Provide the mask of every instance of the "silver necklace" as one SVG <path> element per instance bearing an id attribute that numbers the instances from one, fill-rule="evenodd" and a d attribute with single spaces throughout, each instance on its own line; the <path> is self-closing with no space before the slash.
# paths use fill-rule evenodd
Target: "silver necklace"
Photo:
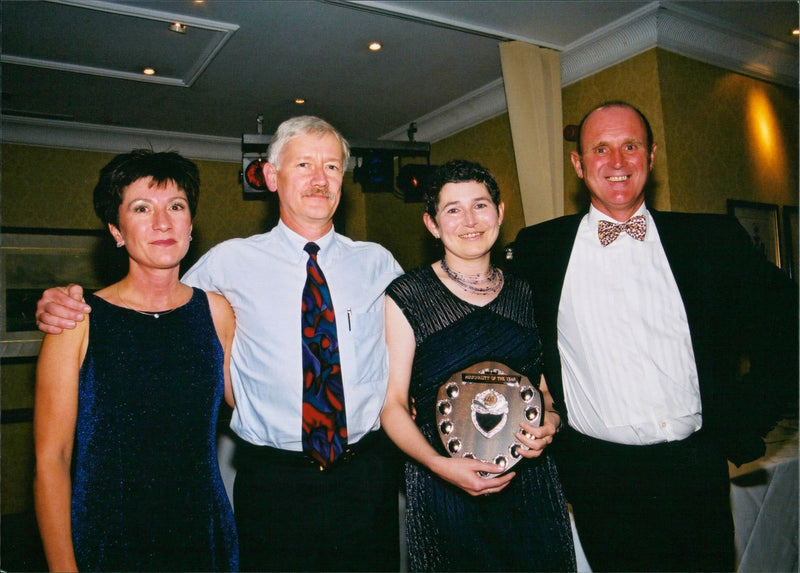
<path id="1" fill-rule="evenodd" d="M 500 291 L 504 283 L 504 276 L 502 270 L 491 264 L 488 272 L 471 275 L 466 275 L 450 269 L 443 256 L 440 262 L 441 267 L 446 275 L 467 292 L 482 295 L 486 295 L 495 294 Z"/>
<path id="2" fill-rule="evenodd" d="M 122 303 L 124 307 L 137 313 L 157 319 L 165 315 L 173 312 L 181 306 L 178 306 L 168 310 L 155 312 L 153 311 L 145 311 L 137 309 L 131 306 L 122 296 L 117 285 L 115 289 L 118 297 Z"/>

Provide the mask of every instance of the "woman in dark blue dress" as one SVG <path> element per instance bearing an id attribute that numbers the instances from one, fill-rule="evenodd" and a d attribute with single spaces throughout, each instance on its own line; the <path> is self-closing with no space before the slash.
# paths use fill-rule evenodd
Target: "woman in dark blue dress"
<path id="1" fill-rule="evenodd" d="M 561 422 L 541 376 L 541 345 L 534 320 L 531 293 L 527 284 L 491 265 L 490 251 L 498 236 L 504 209 L 494 177 L 480 165 L 454 160 L 438 169 L 431 182 L 424 222 L 429 231 L 442 242 L 445 253 L 442 260 L 399 277 L 387 289 L 387 343 L 389 348 L 390 374 L 387 398 L 381 420 L 386 432 L 410 458 L 406 466 L 406 520 L 409 568 L 414 571 L 567 571 L 575 569 L 574 549 L 565 501 L 554 464 L 545 451 Z M 545 411 L 542 426 L 520 423 L 514 451 L 522 459 L 508 471 L 490 461 L 448 454 L 439 435 L 436 414 L 439 388 L 456 372 L 487 361 L 502 365 L 540 388 Z"/>
<path id="2" fill-rule="evenodd" d="M 195 165 L 177 154 L 140 150 L 117 156 L 103 169 L 94 192 L 95 210 L 120 247 L 125 246 L 129 260 L 129 272 L 122 280 L 86 297 L 92 309 L 89 319 L 62 334 L 46 336 L 39 356 L 34 423 L 36 454 L 35 496 L 37 516 L 49 568 L 55 571 L 226 571 L 238 569 L 238 545 L 232 511 L 222 482 L 217 461 L 215 429 L 222 396 L 233 406 L 228 364 L 234 329 L 233 311 L 223 297 L 186 286 L 179 281 L 179 264 L 188 250 L 199 188 L 199 173 Z"/>

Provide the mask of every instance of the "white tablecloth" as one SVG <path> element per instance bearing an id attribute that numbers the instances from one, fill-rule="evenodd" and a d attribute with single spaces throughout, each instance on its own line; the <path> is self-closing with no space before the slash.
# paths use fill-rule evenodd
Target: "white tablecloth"
<path id="1" fill-rule="evenodd" d="M 730 465 L 731 485 L 731 499 L 736 531 L 737 570 L 741 572 L 798 572 L 798 420 L 784 420 L 766 438 L 766 455 L 758 460 L 738 467 Z"/>

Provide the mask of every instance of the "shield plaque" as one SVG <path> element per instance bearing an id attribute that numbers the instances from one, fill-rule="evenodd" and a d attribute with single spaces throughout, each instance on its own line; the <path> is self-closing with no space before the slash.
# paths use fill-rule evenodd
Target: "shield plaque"
<path id="1" fill-rule="evenodd" d="M 437 395 L 436 416 L 439 435 L 449 456 L 471 458 L 500 465 L 506 472 L 522 458 L 518 450 L 523 447 L 514 435 L 519 429 L 520 422 L 525 421 L 535 426 L 541 426 L 543 413 L 541 392 L 526 377 L 514 371 L 502 363 L 486 361 L 474 365 L 452 375 L 440 388 Z M 484 477 L 491 477 L 497 474 L 485 474 Z"/>

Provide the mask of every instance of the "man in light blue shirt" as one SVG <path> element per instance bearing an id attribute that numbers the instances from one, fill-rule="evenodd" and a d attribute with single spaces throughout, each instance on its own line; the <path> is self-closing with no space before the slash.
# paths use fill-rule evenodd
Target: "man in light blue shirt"
<path id="1" fill-rule="evenodd" d="M 273 230 L 262 235 L 226 241 L 210 250 L 181 279 L 188 284 L 225 295 L 236 312 L 236 330 L 231 365 L 235 404 L 231 427 L 238 437 L 235 458 L 234 508 L 240 540 L 240 562 L 242 571 L 310 570 L 397 570 L 399 566 L 399 536 L 397 503 L 398 469 L 394 448 L 379 430 L 379 418 L 386 391 L 388 367 L 384 335 L 384 288 L 403 271 L 389 252 L 377 244 L 353 241 L 335 232 L 332 219 L 341 197 L 341 184 L 349 156 L 349 145 L 331 125 L 316 117 L 304 116 L 287 120 L 274 132 L 263 174 L 270 190 L 279 194 L 280 222 Z M 337 461 L 324 468 L 302 452 L 302 360 L 300 307 L 309 256 L 303 247 L 311 241 L 319 246 L 318 261 L 328 282 L 336 317 L 342 378 L 346 400 L 348 451 Z M 50 291 L 40 300 L 38 321 L 45 324 L 59 313 L 55 303 L 66 297 Z M 69 326 L 57 319 L 54 327 Z"/>

